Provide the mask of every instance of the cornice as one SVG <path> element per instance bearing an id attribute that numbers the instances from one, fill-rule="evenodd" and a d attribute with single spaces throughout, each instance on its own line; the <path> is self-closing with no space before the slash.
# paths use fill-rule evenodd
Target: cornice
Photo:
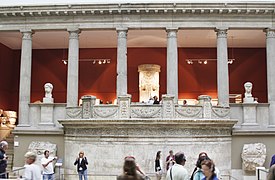
<path id="1" fill-rule="evenodd" d="M 128 3 L 126 4 L 91 4 L 93 5 L 86 4 L 82 4 L 73 5 L 75 4 L 64 5 L 24 6 L 0 7 L 0 17 L 26 17 L 53 16 L 75 16 L 86 15 L 127 14 L 190 14 L 194 14 L 198 15 L 203 14 L 209 14 L 238 15 L 243 14 L 248 15 L 252 15 L 275 14 L 275 3 L 160 3 L 132 4 Z"/>

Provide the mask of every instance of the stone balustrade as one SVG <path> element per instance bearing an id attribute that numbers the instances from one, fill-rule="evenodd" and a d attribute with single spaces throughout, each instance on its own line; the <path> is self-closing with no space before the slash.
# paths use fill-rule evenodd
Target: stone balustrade
<path id="1" fill-rule="evenodd" d="M 95 105 L 96 96 L 82 96 L 82 107 L 66 107 L 66 119 L 100 119 L 104 118 L 113 119 L 143 118 L 161 118 L 166 119 L 166 118 L 189 119 L 230 119 L 230 108 L 228 107 L 212 106 L 211 101 L 211 97 L 206 95 L 199 96 L 199 105 L 179 105 L 174 103 L 174 96 L 166 95 L 162 95 L 162 104 L 157 104 L 151 105 L 143 103 L 131 103 L 131 98 L 130 94 L 125 96 L 118 96 L 118 105 Z"/>

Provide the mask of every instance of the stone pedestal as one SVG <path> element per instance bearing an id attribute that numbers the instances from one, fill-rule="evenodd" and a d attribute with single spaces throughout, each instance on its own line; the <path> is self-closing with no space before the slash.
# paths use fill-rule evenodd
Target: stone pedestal
<path id="1" fill-rule="evenodd" d="M 243 103 L 254 103 L 254 98 L 252 97 L 245 97 L 247 98 L 243 98 Z"/>
<path id="2" fill-rule="evenodd" d="M 256 126 L 258 125 L 257 120 L 257 113 L 256 109 L 257 103 L 245 103 L 247 104 L 243 104 L 243 122 L 242 126 Z"/>
<path id="3" fill-rule="evenodd" d="M 54 103 L 54 99 L 52 98 L 44 97 L 43 99 L 43 103 Z"/>
<path id="4" fill-rule="evenodd" d="M 53 114 L 54 106 L 53 104 L 42 104 L 41 107 L 41 120 L 39 124 L 39 125 L 46 126 L 54 126 L 53 118 Z"/>

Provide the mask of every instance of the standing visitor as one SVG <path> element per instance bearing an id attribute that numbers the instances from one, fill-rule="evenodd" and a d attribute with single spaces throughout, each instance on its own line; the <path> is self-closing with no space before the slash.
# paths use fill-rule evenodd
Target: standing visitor
<path id="1" fill-rule="evenodd" d="M 7 158 L 6 153 L 7 148 L 8 150 L 8 143 L 5 141 L 1 141 L 0 144 L 0 175 L 1 173 L 0 178 L 3 179 L 7 179 L 8 177 L 6 173 L 7 163 L 8 156 Z"/>
<path id="2" fill-rule="evenodd" d="M 200 180 L 205 177 L 204 176 L 204 175 L 201 168 L 201 163 L 205 160 L 209 160 L 209 158 L 207 154 L 208 153 L 202 152 L 199 155 L 198 160 L 197 160 L 195 169 L 194 169 L 192 174 L 190 180 Z"/>
<path id="3" fill-rule="evenodd" d="M 173 155 L 173 151 L 171 150 L 170 149 L 169 154 L 166 158 L 166 170 L 167 170 L 175 164 L 175 156 Z"/>
<path id="4" fill-rule="evenodd" d="M 54 180 L 54 168 L 53 161 L 57 159 L 56 157 L 50 157 L 49 155 L 49 151 L 47 150 L 45 151 L 44 152 L 44 156 L 41 160 L 41 162 L 43 169 L 43 180 Z"/>
<path id="5" fill-rule="evenodd" d="M 189 175 L 187 171 L 184 167 L 186 160 L 185 156 L 183 152 L 179 152 L 175 154 L 175 160 L 176 164 L 175 164 L 167 171 L 166 180 L 189 180 Z"/>
<path id="6" fill-rule="evenodd" d="M 219 180 L 215 172 L 215 166 L 213 162 L 214 161 L 208 160 L 204 160 L 201 164 L 202 169 L 203 173 L 206 176 L 201 180 Z"/>
<path id="7" fill-rule="evenodd" d="M 123 170 L 123 174 L 117 177 L 117 180 L 144 180 L 144 178 L 138 173 L 136 172 L 138 171 L 137 166 L 135 160 L 135 158 L 131 156 L 127 156 L 126 158 L 125 156 Z"/>
<path id="8" fill-rule="evenodd" d="M 161 156 L 161 151 L 158 151 L 156 155 L 155 164 L 155 168 L 156 176 L 157 180 L 161 180 L 162 175 L 162 171 L 163 167 L 162 169 Z"/>
<path id="9" fill-rule="evenodd" d="M 33 152 L 27 152 L 25 155 L 26 160 L 25 161 L 26 163 L 24 167 L 25 167 L 24 176 L 24 180 L 40 180 L 41 178 L 41 170 L 39 166 L 33 163 L 36 161 L 37 155 Z"/>
<path id="10" fill-rule="evenodd" d="M 275 164 L 275 155 L 273 155 L 271 159 L 270 166 L 270 167 Z"/>
<path id="11" fill-rule="evenodd" d="M 87 159 L 84 155 L 84 153 L 85 152 L 81 151 L 80 150 L 79 155 L 76 159 L 74 163 L 74 165 L 77 165 L 77 171 L 79 176 L 79 180 L 83 180 L 82 179 L 83 176 L 84 180 L 87 180 L 87 167 L 88 163 Z"/>

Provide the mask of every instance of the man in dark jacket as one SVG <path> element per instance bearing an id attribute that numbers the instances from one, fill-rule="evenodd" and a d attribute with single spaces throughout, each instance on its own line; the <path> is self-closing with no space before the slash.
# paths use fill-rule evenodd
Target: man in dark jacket
<path id="1" fill-rule="evenodd" d="M 5 175 L 7 165 L 7 161 L 8 157 L 7 157 L 5 152 L 8 148 L 8 143 L 5 141 L 1 141 L 0 144 L 0 175 L 1 173 L 0 178 L 5 179 L 9 178 L 8 177 L 6 173 Z"/>

